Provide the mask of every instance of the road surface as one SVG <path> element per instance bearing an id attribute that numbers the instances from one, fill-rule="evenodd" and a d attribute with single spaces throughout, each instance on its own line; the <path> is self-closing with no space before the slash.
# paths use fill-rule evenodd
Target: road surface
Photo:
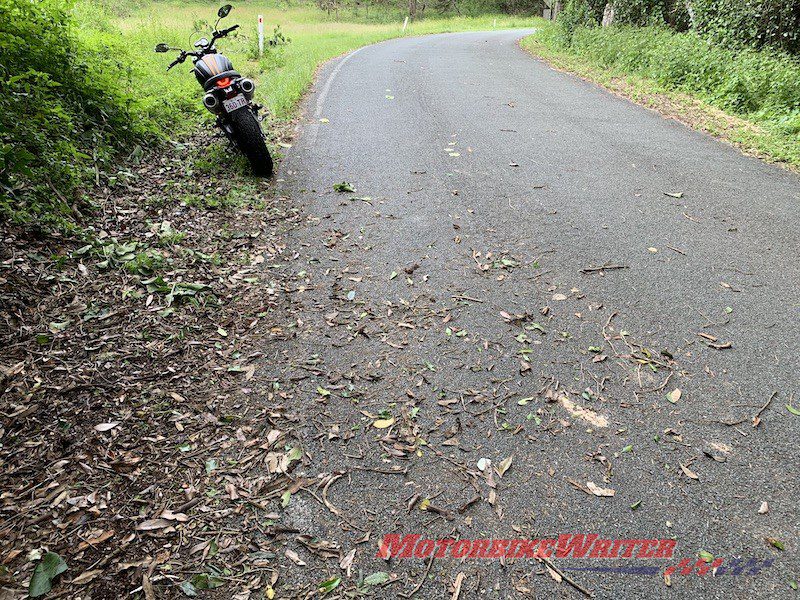
<path id="1" fill-rule="evenodd" d="M 291 234 L 289 252 L 296 252 L 295 340 L 269 356 L 292 427 L 307 454 L 293 476 L 333 477 L 325 496 L 294 493 L 280 524 L 340 545 L 342 555 L 356 549 L 349 578 L 337 563 L 284 539 L 307 565 L 299 566 L 279 552 L 284 593 L 304 591 L 331 577 L 343 577 L 335 593 L 354 589 L 359 578 L 385 571 L 393 579 L 371 592 L 390 599 L 419 587 L 416 598 L 449 598 L 462 572 L 460 598 L 583 597 L 581 592 L 547 573 L 546 565 L 531 558 L 438 560 L 414 559 L 376 559 L 377 541 L 390 532 L 436 538 L 550 538 L 578 532 L 613 539 L 675 539 L 673 559 L 551 559 L 565 575 L 600 598 L 775 598 L 793 595 L 789 582 L 800 579 L 797 444 L 800 418 L 785 408 L 793 396 L 798 408 L 800 179 L 534 59 L 516 45 L 526 31 L 494 31 L 399 39 L 364 48 L 323 67 L 280 175 L 280 189 L 308 214 L 307 225 Z M 667 588 L 663 570 L 687 557 L 693 565 L 701 551 L 720 558 L 775 559 L 758 574 L 673 575 Z M 607 567 L 657 567 L 637 573 L 601 572 Z M 356 191 L 333 191 L 343 181 Z"/>

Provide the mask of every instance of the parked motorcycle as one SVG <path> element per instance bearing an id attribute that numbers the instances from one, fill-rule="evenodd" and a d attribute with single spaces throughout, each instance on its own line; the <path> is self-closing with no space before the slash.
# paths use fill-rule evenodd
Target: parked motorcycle
<path id="1" fill-rule="evenodd" d="M 233 67 L 232 62 L 215 48 L 216 41 L 227 36 L 240 26 L 236 25 L 226 29 L 217 30 L 220 21 L 228 15 L 232 9 L 232 5 L 224 5 L 218 11 L 218 18 L 210 41 L 204 37 L 194 43 L 195 51 L 188 51 L 161 43 L 155 47 L 155 52 L 162 53 L 177 50 L 181 53 L 168 67 L 167 71 L 191 58 L 194 66 L 192 71 L 205 92 L 202 103 L 212 113 L 216 115 L 216 125 L 221 128 L 226 136 L 248 159 L 254 175 L 268 177 L 273 173 L 273 163 L 260 124 L 258 113 L 261 107 L 253 102 L 255 84 L 251 79 L 242 77 Z"/>

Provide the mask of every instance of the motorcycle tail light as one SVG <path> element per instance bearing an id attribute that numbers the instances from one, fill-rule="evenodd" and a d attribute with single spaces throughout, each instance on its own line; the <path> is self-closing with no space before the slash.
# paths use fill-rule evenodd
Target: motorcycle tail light
<path id="1" fill-rule="evenodd" d="M 216 82 L 216 86 L 219 88 L 225 88 L 230 86 L 231 84 L 231 78 L 226 77 L 221 79 Z"/>

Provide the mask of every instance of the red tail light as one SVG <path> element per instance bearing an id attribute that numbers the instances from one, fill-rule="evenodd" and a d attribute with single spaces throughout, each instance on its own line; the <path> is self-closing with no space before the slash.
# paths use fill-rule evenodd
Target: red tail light
<path id="1" fill-rule="evenodd" d="M 216 86 L 219 88 L 225 88 L 230 86 L 232 81 L 231 78 L 226 77 L 221 79 L 220 79 L 216 82 Z"/>

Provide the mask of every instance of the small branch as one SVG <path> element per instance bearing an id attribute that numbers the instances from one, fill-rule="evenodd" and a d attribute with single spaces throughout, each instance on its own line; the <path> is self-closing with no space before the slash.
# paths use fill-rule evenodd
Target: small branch
<path id="1" fill-rule="evenodd" d="M 753 428 L 755 428 L 759 425 L 761 421 L 760 417 L 763 412 L 768 408 L 775 397 L 777 396 L 778 392 L 774 391 L 767 401 L 752 418 Z"/>
<path id="2" fill-rule="evenodd" d="M 416 594 L 424 584 L 430 572 L 434 558 L 434 554 L 431 554 L 430 558 L 427 565 L 425 572 L 416 585 L 413 590 L 409 593 L 405 593 L 401 592 L 399 595 L 402 597 L 407 599 L 410 598 Z"/>
<path id="3" fill-rule="evenodd" d="M 624 265 L 619 265 L 607 264 L 602 266 L 596 267 L 586 267 L 581 269 L 580 272 L 586 274 L 610 270 L 617 270 L 629 268 Z"/>
<path id="4" fill-rule="evenodd" d="M 551 560 L 546 557 L 540 557 L 538 560 L 542 561 L 551 569 L 558 574 L 561 578 L 578 591 L 588 598 L 593 598 L 594 594 L 579 584 L 568 576 L 556 566 Z"/>

